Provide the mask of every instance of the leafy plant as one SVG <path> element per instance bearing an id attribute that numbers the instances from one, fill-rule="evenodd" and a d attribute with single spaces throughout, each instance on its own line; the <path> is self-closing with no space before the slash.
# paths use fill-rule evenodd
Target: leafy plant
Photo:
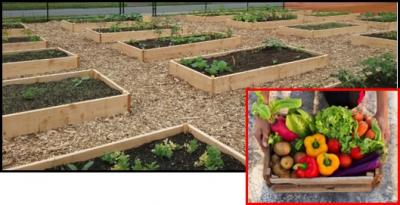
<path id="1" fill-rule="evenodd" d="M 106 162 L 111 165 L 115 164 L 116 163 L 117 163 L 119 156 L 122 155 L 122 152 L 118 151 L 115 152 L 107 153 L 101 157 L 101 161 L 102 160 Z"/>
<path id="2" fill-rule="evenodd" d="M 139 159 L 135 159 L 134 164 L 132 167 L 132 170 L 155 170 L 159 168 L 159 164 L 158 166 L 157 162 L 154 162 L 154 161 L 150 163 L 142 164 L 141 160 Z"/>
<path id="3" fill-rule="evenodd" d="M 361 14 L 360 19 L 361 17 L 361 20 L 369 21 L 386 22 L 393 22 L 397 21 L 397 14 L 394 12 L 379 12 L 376 16 L 374 13 L 368 12 L 367 13 Z"/>
<path id="4" fill-rule="evenodd" d="M 89 169 L 92 165 L 93 167 L 94 161 L 89 161 L 86 163 L 80 168 L 76 165 L 74 164 L 67 164 L 66 167 L 67 168 L 70 170 L 74 171 L 78 171 L 79 170 L 84 171 L 89 170 Z"/>
<path id="5" fill-rule="evenodd" d="M 336 74 L 331 75 L 337 78 L 341 81 L 341 87 L 349 87 L 353 88 L 358 87 L 362 88 L 369 87 L 397 87 L 397 74 L 396 61 L 391 53 L 382 54 L 384 55 L 369 58 L 361 62 L 361 64 L 363 67 L 362 71 L 358 74 L 353 74 L 346 70 L 341 70 Z"/>
<path id="6" fill-rule="evenodd" d="M 121 153 L 117 158 L 117 160 L 113 167 L 112 166 L 111 170 L 129 170 L 130 166 L 129 159 L 129 155 L 127 155 L 123 153 Z"/>
<path id="7" fill-rule="evenodd" d="M 30 87 L 22 91 L 22 95 L 23 99 L 28 100 L 34 100 L 34 99 L 39 97 L 46 92 L 46 89 L 37 87 Z"/>
<path id="8" fill-rule="evenodd" d="M 200 156 L 199 160 L 195 162 L 195 166 L 204 166 L 205 168 L 205 170 L 216 170 L 220 169 L 224 167 L 224 163 L 221 156 L 221 152 L 216 148 L 212 146 L 207 146 L 206 151 Z"/>
<path id="9" fill-rule="evenodd" d="M 297 15 L 294 14 L 285 9 L 279 8 L 271 7 L 264 10 L 251 10 L 246 12 L 242 12 L 235 15 L 234 14 L 233 20 L 239 21 L 250 22 L 263 22 L 268 21 L 283 20 L 296 19 Z"/>
<path id="10" fill-rule="evenodd" d="M 214 60 L 211 65 L 207 68 L 204 70 L 211 75 L 215 75 L 220 74 L 226 72 L 232 72 L 232 70 L 228 63 L 222 60 Z"/>
<path id="11" fill-rule="evenodd" d="M 154 148 L 151 151 L 151 152 L 160 157 L 162 157 L 171 158 L 173 154 L 173 151 L 177 149 L 182 148 L 180 146 L 167 139 L 166 138 L 163 142 L 163 143 L 156 144 Z"/>
<path id="12" fill-rule="evenodd" d="M 112 24 L 110 27 L 110 31 L 113 32 L 118 32 L 122 31 L 122 29 L 120 25 L 121 25 L 119 21 L 118 23 Z"/>
<path id="13" fill-rule="evenodd" d="M 191 140 L 190 139 L 189 143 L 184 143 L 184 145 L 183 145 L 188 153 L 190 154 L 197 150 L 197 149 L 199 146 L 198 141 L 195 139 Z"/>
<path id="14" fill-rule="evenodd" d="M 282 50 L 282 48 L 286 48 L 287 46 L 281 41 L 278 39 L 270 38 L 263 42 L 264 44 L 264 48 L 274 49 L 278 50 Z"/>
<path id="15" fill-rule="evenodd" d="M 78 87 L 80 85 L 85 81 L 90 79 L 90 78 L 89 76 L 86 76 L 78 78 L 73 78 L 70 80 L 74 83 L 74 87 Z"/>
<path id="16" fill-rule="evenodd" d="M 322 17 L 325 16 L 331 16 L 344 15 L 349 14 L 349 12 L 341 11 L 316 11 L 314 12 L 313 12 L 309 15 L 314 16 Z"/>

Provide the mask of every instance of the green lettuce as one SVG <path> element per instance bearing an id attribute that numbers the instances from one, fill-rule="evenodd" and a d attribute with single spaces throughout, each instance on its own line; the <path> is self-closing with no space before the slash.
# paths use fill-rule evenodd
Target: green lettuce
<path id="1" fill-rule="evenodd" d="M 344 107 L 338 106 L 331 106 L 324 109 L 317 113 L 315 120 L 315 127 L 316 131 L 324 135 L 329 138 L 340 139 L 346 137 L 354 132 L 357 125 L 357 122 L 352 118 L 352 114 L 350 110 Z"/>

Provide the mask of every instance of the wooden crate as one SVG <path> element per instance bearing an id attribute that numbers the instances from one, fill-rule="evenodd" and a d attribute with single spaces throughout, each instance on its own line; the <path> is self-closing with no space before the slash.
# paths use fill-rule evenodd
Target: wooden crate
<path id="1" fill-rule="evenodd" d="M 170 60 L 168 68 L 170 74 L 186 81 L 193 86 L 197 88 L 213 94 L 253 86 L 257 84 L 268 82 L 314 70 L 314 69 L 323 67 L 328 64 L 328 54 L 322 54 L 312 51 L 302 50 L 317 56 L 291 62 L 268 66 L 246 71 L 215 77 L 211 77 L 195 70 L 178 63 L 180 59 Z M 221 56 L 236 52 L 257 49 L 261 47 L 255 47 L 251 48 L 241 49 L 236 50 L 212 54 L 201 56 L 205 58 Z M 290 46 L 289 46 L 291 48 L 295 48 Z"/>
<path id="2" fill-rule="evenodd" d="M 135 21 L 122 21 L 102 22 L 94 22 L 76 23 L 70 22 L 66 20 L 62 20 L 60 23 L 62 28 L 68 31 L 75 32 L 79 32 L 83 31 L 87 28 L 88 28 L 109 27 L 117 23 L 121 23 L 121 25 L 126 25 L 124 26 L 132 25 L 130 24 L 137 22 Z M 148 16 L 144 16 L 143 19 L 146 22 L 150 21 L 152 17 Z"/>
<path id="3" fill-rule="evenodd" d="M 241 43 L 241 36 L 232 36 L 232 37 L 221 39 L 212 40 L 200 42 L 179 45 L 164 47 L 148 49 L 141 49 L 130 45 L 124 42 L 118 41 L 114 47 L 123 53 L 131 57 L 134 57 L 138 59 L 143 62 L 149 62 L 159 60 L 169 59 L 178 57 L 186 55 L 195 55 L 199 54 L 204 51 L 210 51 L 218 49 L 234 48 L 238 47 Z"/>
<path id="4" fill-rule="evenodd" d="M 298 24 L 303 23 L 303 18 L 302 16 L 298 16 L 297 19 L 285 20 L 281 20 L 262 22 L 248 22 L 236 21 L 232 19 L 228 19 L 225 23 L 226 23 L 226 26 L 235 28 L 252 30 L 265 29 L 274 29 L 280 27 L 278 26 L 290 25 L 294 25 Z"/>
<path id="5" fill-rule="evenodd" d="M 35 49 L 29 50 L 20 51 L 12 52 L 6 52 L 2 54 L 16 53 L 20 52 L 33 51 L 47 50 L 54 49 L 60 50 L 68 54 L 68 56 L 64 57 L 46 59 L 42 59 L 26 61 L 3 63 L 2 78 L 5 79 L 21 77 L 28 75 L 32 75 L 41 74 L 49 72 L 57 72 L 65 70 L 69 70 L 77 68 L 79 65 L 79 58 L 77 55 L 67 51 L 58 47 L 56 48 Z"/>
<path id="6" fill-rule="evenodd" d="M 355 25 L 353 26 L 343 27 L 339 28 L 335 28 L 319 30 L 309 30 L 284 26 L 279 27 L 277 31 L 278 34 L 285 35 L 292 35 L 301 37 L 306 38 L 323 38 L 331 36 L 347 34 L 360 33 L 367 31 L 367 26 L 365 25 Z M 304 25 L 308 25 L 319 24 L 317 23 L 313 23 L 309 24 L 301 24 Z M 326 23 L 330 23 L 328 22 L 323 22 Z"/>
<path id="7" fill-rule="evenodd" d="M 28 34 L 26 33 L 32 32 L 27 26 L 26 24 L 21 23 L 19 23 L 25 27 L 23 28 L 6 29 L 2 29 L 2 32 L 3 36 L 23 36 Z"/>
<path id="8" fill-rule="evenodd" d="M 101 43 L 110 42 L 125 41 L 133 39 L 134 40 L 144 40 L 148 39 L 157 38 L 158 36 L 154 31 L 156 30 L 151 30 L 129 31 L 117 32 L 101 33 L 94 30 L 97 28 L 87 28 L 87 32 L 85 33 L 85 37 L 96 42 Z M 164 37 L 172 35 L 171 34 L 171 29 L 160 29 L 161 33 L 160 37 Z M 186 29 L 184 28 L 183 27 L 181 34 L 186 33 Z"/>
<path id="9" fill-rule="evenodd" d="M 20 51 L 23 50 L 40 49 L 47 48 L 48 44 L 48 43 L 44 38 L 40 37 L 41 40 L 39 41 L 25 42 L 7 43 L 3 43 L 2 46 L 2 52 Z"/>
<path id="10" fill-rule="evenodd" d="M 351 37 L 351 43 L 354 45 L 361 45 L 370 47 L 385 48 L 390 49 L 394 51 L 396 51 L 397 47 L 397 40 L 393 40 L 380 38 L 374 37 L 364 36 L 362 35 L 368 34 L 372 34 L 372 33 L 371 31 L 370 33 L 366 33 L 353 35 Z M 378 33 L 376 32 L 372 32 L 374 33 Z"/>
<path id="11" fill-rule="evenodd" d="M 234 15 L 230 15 L 214 16 L 206 16 L 188 15 L 184 15 L 185 20 L 193 22 L 199 22 L 216 23 L 222 23 L 227 21 L 233 18 Z"/>
<path id="12" fill-rule="evenodd" d="M 244 165 L 245 165 L 245 157 L 241 154 L 233 149 L 210 136 L 193 126 L 189 124 L 183 124 L 181 125 L 167 128 L 146 134 L 144 134 L 124 139 L 114 142 L 91 148 L 67 154 L 21 166 L 14 167 L 7 170 L 41 170 L 46 169 L 65 164 L 89 160 L 94 158 L 99 157 L 107 153 L 118 151 L 122 151 L 138 147 L 144 144 L 149 143 L 153 141 L 162 139 L 176 135 L 182 133 L 190 133 L 198 140 L 204 143 L 214 146 L 222 152 L 233 157 Z"/>
<path id="13" fill-rule="evenodd" d="M 116 115 L 130 110 L 130 94 L 122 88 L 102 74 L 95 70 L 83 70 L 85 71 L 80 71 L 32 77 L 9 80 L 3 80 L 3 86 L 17 84 L 31 84 L 39 82 L 45 82 L 58 81 L 73 77 L 88 77 L 101 80 L 109 86 L 122 92 L 120 95 L 113 96 L 89 100 L 71 103 L 62 105 L 43 108 L 5 115 L 2 116 L 3 136 L 3 141 L 17 136 L 22 135 L 40 132 L 64 126 L 70 124 L 77 124 L 85 121 L 92 120 L 98 117 L 104 117 Z"/>
<path id="14" fill-rule="evenodd" d="M 358 19 L 356 18 L 361 14 L 357 13 L 352 13 L 350 14 L 345 15 L 327 16 L 312 16 L 309 14 L 304 15 L 304 21 L 305 23 L 314 22 L 314 23 L 318 22 L 335 21 L 350 21 Z"/>

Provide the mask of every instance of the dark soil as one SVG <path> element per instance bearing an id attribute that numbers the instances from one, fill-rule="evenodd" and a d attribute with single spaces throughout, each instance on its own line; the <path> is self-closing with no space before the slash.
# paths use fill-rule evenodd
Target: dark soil
<path id="1" fill-rule="evenodd" d="M 23 28 L 25 27 L 21 24 L 17 23 L 13 24 L 15 23 L 11 24 L 2 24 L 2 29 L 14 29 L 19 28 Z"/>
<path id="2" fill-rule="evenodd" d="M 129 42 L 131 41 L 125 42 L 128 44 L 141 49 L 148 49 L 160 47 L 165 47 L 184 44 L 199 42 L 208 41 L 228 37 L 222 34 L 212 33 L 210 34 L 202 34 L 186 36 L 167 37 L 163 37 L 158 39 L 151 39 L 147 40 L 137 41 Z"/>
<path id="3" fill-rule="evenodd" d="M 24 36 L 20 37 L 20 36 L 18 37 L 12 37 L 2 38 L 2 43 L 11 43 L 24 42 L 28 42 L 37 41 L 37 40 L 32 38 L 28 36 Z"/>
<path id="4" fill-rule="evenodd" d="M 395 31 L 390 31 L 388 32 L 384 32 L 378 33 L 368 34 L 362 35 L 365 36 L 380 38 L 392 40 L 397 40 L 397 32 Z"/>
<path id="5" fill-rule="evenodd" d="M 71 103 L 87 100 L 99 98 L 121 94 L 121 92 L 110 87 L 103 82 L 102 81 L 88 78 L 71 78 L 52 82 L 29 84 L 19 84 L 3 86 L 2 89 L 2 97 L 3 101 L 2 106 L 2 113 L 3 115 L 31 110 L 48 107 Z"/>
<path id="6" fill-rule="evenodd" d="M 163 143 L 164 138 L 163 140 L 158 140 L 142 145 L 142 146 L 124 151 L 124 153 L 130 156 L 130 164 L 133 165 L 135 159 L 140 159 L 142 162 L 142 164 L 148 163 L 155 162 L 159 165 L 158 171 L 202 171 L 206 168 L 202 167 L 197 167 L 193 165 L 205 151 L 207 146 L 207 144 L 198 141 L 199 146 L 194 152 L 190 154 L 183 148 L 175 150 L 171 158 L 160 157 L 155 155 L 150 151 L 159 143 Z M 221 152 L 222 159 L 224 162 L 224 167 L 221 171 L 245 171 L 245 167 L 241 163 L 231 156 L 225 154 Z M 182 145 L 189 142 L 190 140 L 195 139 L 191 134 L 183 134 L 183 133 L 167 138 L 171 141 L 177 144 Z M 93 159 L 94 163 L 89 170 L 111 170 L 111 165 L 101 159 L 101 157 Z M 84 167 L 82 166 L 89 161 L 80 162 L 74 163 L 78 167 Z M 58 166 L 48 170 L 62 170 L 63 166 Z"/>
<path id="7" fill-rule="evenodd" d="M 145 30 L 162 29 L 167 29 L 171 27 L 167 26 L 153 26 L 137 27 L 133 26 L 135 27 L 121 27 L 114 29 L 110 27 L 111 28 L 101 28 L 93 29 L 96 31 L 102 33 L 122 32 L 127 31 L 138 31 Z"/>
<path id="8" fill-rule="evenodd" d="M 206 58 L 208 64 L 210 64 L 215 60 L 222 60 L 228 63 L 231 68 L 232 68 L 233 72 L 229 72 L 223 73 L 218 76 L 220 76 L 246 71 L 268 66 L 275 65 L 283 63 L 295 61 L 308 58 L 315 56 L 300 50 L 296 50 L 287 48 L 278 49 L 268 48 L 263 48 L 261 49 L 257 49 L 242 51 L 234 52 L 227 55 L 220 56 L 216 57 Z M 209 74 L 204 71 L 199 71 L 203 73 L 210 76 Z M 190 68 L 194 69 L 193 67 Z"/>
<path id="9" fill-rule="evenodd" d="M 295 28 L 309 30 L 322 30 L 335 28 L 339 28 L 353 26 L 355 25 L 344 23 L 330 22 L 328 23 L 317 24 L 301 25 L 290 26 L 288 27 Z"/>
<path id="10" fill-rule="evenodd" d="M 13 62 L 24 61 L 35 60 L 51 58 L 55 58 L 64 57 L 68 56 L 68 54 L 60 50 L 54 49 L 49 49 L 51 50 L 30 51 L 20 52 L 7 54 L 3 54 L 2 58 L 2 62 L 4 63 Z"/>

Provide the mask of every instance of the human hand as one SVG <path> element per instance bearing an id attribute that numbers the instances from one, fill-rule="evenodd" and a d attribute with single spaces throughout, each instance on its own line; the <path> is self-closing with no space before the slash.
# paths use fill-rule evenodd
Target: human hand
<path id="1" fill-rule="evenodd" d="M 255 117 L 254 132 L 255 137 L 257 141 L 263 152 L 266 152 L 266 150 L 268 146 L 268 137 L 270 133 L 270 126 L 269 122 L 265 121 L 258 117 Z"/>
<path id="2" fill-rule="evenodd" d="M 387 117 L 382 116 L 382 115 L 377 114 L 373 117 L 375 117 L 382 132 L 382 136 L 384 139 L 387 145 L 388 141 L 389 143 L 390 137 L 390 131 L 388 123 L 388 121 Z"/>

